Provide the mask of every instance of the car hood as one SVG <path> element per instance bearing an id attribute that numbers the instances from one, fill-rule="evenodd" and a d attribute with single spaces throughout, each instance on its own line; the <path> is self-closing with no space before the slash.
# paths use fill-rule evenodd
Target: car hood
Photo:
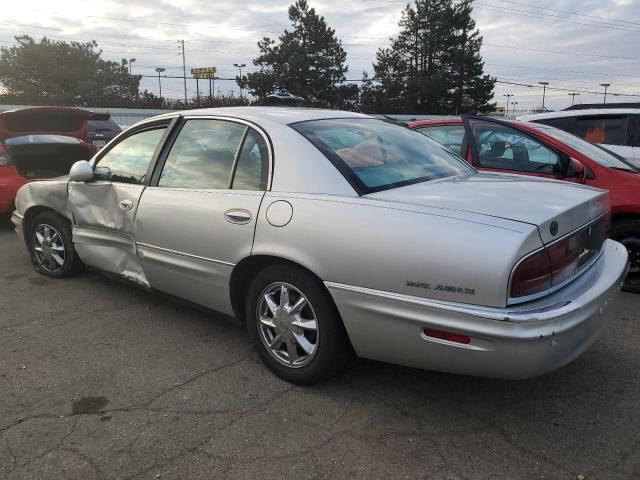
<path id="1" fill-rule="evenodd" d="M 609 197 L 606 191 L 567 182 L 555 181 L 526 176 L 503 174 L 479 173 L 421 183 L 374 193 L 364 197 L 396 203 L 401 203 L 453 211 L 461 211 L 501 218 L 536 225 L 539 229 L 542 241 L 548 243 L 572 231 L 597 218 L 609 210 Z M 557 222 L 557 230 L 552 226 L 552 222 Z"/>

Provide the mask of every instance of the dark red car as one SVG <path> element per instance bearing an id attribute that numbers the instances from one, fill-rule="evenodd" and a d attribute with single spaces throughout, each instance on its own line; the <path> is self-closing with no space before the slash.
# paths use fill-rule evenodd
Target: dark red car
<path id="1" fill-rule="evenodd" d="M 68 174 L 71 165 L 78 160 L 91 158 L 98 148 L 89 138 L 89 120 L 101 120 L 110 118 L 109 114 L 98 114 L 80 109 L 68 107 L 35 107 L 8 111 L 0 113 L 0 215 L 11 212 L 16 192 L 25 183 L 31 180 L 55 177 Z"/>
<path id="2" fill-rule="evenodd" d="M 583 140 L 567 132 L 542 124 L 498 120 L 479 117 L 445 117 L 411 122 L 408 127 L 417 130 L 435 140 L 461 156 L 480 170 L 535 176 L 583 184 L 610 191 L 612 222 L 610 236 L 624 244 L 629 252 L 630 268 L 625 285 L 625 290 L 640 292 L 640 169 L 612 152 Z"/>

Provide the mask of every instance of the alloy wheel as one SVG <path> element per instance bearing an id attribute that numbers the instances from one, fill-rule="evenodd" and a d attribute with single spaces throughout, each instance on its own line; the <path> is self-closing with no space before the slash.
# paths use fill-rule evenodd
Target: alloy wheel
<path id="1" fill-rule="evenodd" d="M 64 268 L 66 257 L 65 246 L 62 234 L 57 229 L 50 225 L 46 224 L 41 224 L 35 229 L 33 240 L 33 247 L 35 259 L 40 267 L 48 272 L 53 273 L 59 272 Z"/>
<path id="2" fill-rule="evenodd" d="M 298 289 L 289 283 L 276 282 L 264 289 L 259 298 L 257 312 L 257 324 L 260 337 L 270 355 L 280 363 L 291 368 L 303 367 L 312 361 L 318 351 L 319 332 L 317 318 L 313 307 L 306 296 Z"/>

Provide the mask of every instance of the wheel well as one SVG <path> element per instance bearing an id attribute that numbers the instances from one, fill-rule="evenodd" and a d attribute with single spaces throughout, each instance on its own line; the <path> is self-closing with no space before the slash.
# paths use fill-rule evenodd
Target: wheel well
<path id="1" fill-rule="evenodd" d="M 28 209 L 25 213 L 23 219 L 22 225 L 22 229 L 23 235 L 25 242 L 28 242 L 28 234 L 31 230 L 33 220 L 35 219 L 37 215 L 45 211 L 50 212 L 60 217 L 68 222 L 67 218 L 61 215 L 55 210 L 51 208 L 42 206 L 35 206 Z"/>
<path id="2" fill-rule="evenodd" d="M 232 307 L 235 315 L 237 319 L 244 323 L 245 319 L 245 303 L 246 293 L 249 286 L 254 277 L 263 269 L 274 264 L 288 264 L 304 270 L 318 280 L 324 289 L 325 287 L 321 279 L 313 272 L 307 268 L 295 262 L 280 257 L 265 255 L 254 255 L 241 260 L 235 267 L 231 275 L 230 284 L 230 295 Z"/>

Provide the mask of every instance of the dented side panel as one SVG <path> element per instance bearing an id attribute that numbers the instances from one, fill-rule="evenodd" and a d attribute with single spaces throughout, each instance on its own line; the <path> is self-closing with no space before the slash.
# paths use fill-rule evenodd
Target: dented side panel
<path id="1" fill-rule="evenodd" d="M 69 182 L 69 204 L 74 221 L 73 234 L 76 251 L 85 264 L 105 271 L 114 273 L 143 286 L 150 287 L 138 258 L 133 233 L 135 219 L 139 200 L 145 187 L 140 185 L 100 182 L 87 183 Z"/>

